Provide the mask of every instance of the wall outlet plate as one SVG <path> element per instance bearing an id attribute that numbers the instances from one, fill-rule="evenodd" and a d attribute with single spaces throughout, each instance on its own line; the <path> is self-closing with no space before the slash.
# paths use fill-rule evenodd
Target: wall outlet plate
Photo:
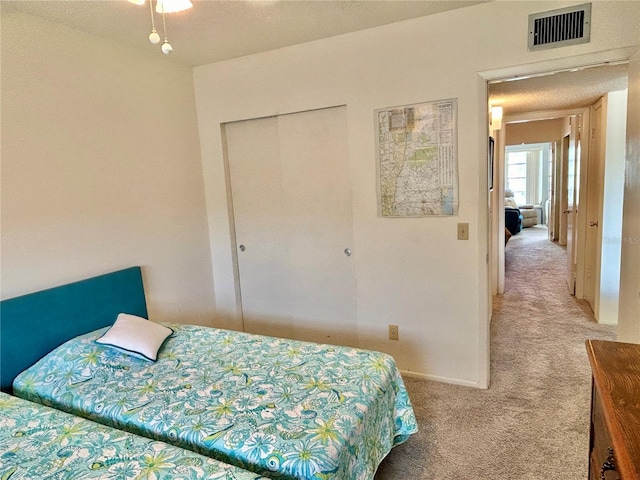
<path id="1" fill-rule="evenodd" d="M 399 330 L 398 325 L 390 325 L 388 326 L 389 330 L 389 339 L 392 340 L 399 340 Z"/>

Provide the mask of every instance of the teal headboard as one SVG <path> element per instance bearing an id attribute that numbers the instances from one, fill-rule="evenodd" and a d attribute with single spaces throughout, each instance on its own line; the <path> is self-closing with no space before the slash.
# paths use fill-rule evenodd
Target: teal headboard
<path id="1" fill-rule="evenodd" d="M 17 375 L 55 348 L 71 338 L 112 324 L 119 313 L 127 313 L 148 318 L 140 267 L 133 267 L 100 276 L 6 300 L 0 302 L 0 364 L 1 390 L 10 393 L 13 380 Z"/>

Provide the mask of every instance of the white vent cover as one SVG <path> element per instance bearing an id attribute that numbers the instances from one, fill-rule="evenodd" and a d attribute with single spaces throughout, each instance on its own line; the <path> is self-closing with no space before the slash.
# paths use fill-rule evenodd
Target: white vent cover
<path id="1" fill-rule="evenodd" d="M 528 50 L 533 51 L 590 42 L 591 12 L 591 3 L 565 8 L 529 15 L 529 27 Z"/>

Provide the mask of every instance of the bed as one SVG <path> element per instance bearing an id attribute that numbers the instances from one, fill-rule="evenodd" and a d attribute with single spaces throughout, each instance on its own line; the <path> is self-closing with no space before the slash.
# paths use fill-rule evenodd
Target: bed
<path id="1" fill-rule="evenodd" d="M 262 478 L 254 474 L 201 455 L 160 442 L 137 436 L 50 408 L 14 397 L 0 392 L 0 478 L 6 480 L 39 479 L 124 479 L 156 478 L 190 480 L 203 479 L 246 480 Z"/>
<path id="2" fill-rule="evenodd" d="M 109 305 L 109 316 L 98 329 L 86 329 L 84 317 L 93 317 L 91 304 L 79 316 L 83 319 L 72 329 L 80 333 L 63 344 L 50 353 L 42 352 L 38 361 L 15 378 L 13 388 L 15 395 L 140 435 L 176 445 L 271 478 L 286 479 L 372 479 L 380 462 L 392 449 L 418 430 L 409 398 L 393 358 L 379 352 L 296 341 L 191 325 L 167 324 L 174 332 L 163 344 L 154 363 L 142 360 L 96 343 L 120 311 L 140 315 L 141 309 L 124 308 L 112 297 L 109 301 L 95 300 Z M 139 269 L 133 269 L 132 281 L 137 298 L 142 290 Z M 95 290 L 91 294 L 101 298 L 105 282 Z M 45 311 L 37 307 L 29 316 L 41 317 Z M 131 303 L 130 290 L 124 288 L 126 303 Z M 61 305 L 74 304 L 73 294 Z M 5 334 L 3 309 L 3 356 Z"/>

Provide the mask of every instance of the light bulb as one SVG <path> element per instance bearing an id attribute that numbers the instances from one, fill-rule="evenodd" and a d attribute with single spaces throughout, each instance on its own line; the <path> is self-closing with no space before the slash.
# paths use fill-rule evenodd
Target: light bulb
<path id="1" fill-rule="evenodd" d="M 163 53 L 166 54 L 166 55 L 171 53 L 172 51 L 172 47 L 168 41 L 166 40 L 165 40 L 161 48 Z"/>
<path id="2" fill-rule="evenodd" d="M 153 44 L 158 44 L 160 41 L 160 37 L 154 28 L 151 32 L 149 35 L 149 41 Z"/>

